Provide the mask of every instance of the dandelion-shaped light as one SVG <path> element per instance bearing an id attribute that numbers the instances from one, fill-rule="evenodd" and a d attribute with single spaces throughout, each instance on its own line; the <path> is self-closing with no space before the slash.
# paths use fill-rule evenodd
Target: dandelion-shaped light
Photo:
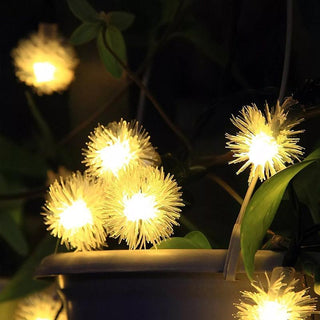
<path id="1" fill-rule="evenodd" d="M 75 52 L 71 46 L 63 42 L 61 38 L 57 36 L 48 36 L 39 32 L 31 35 L 29 38 L 20 40 L 17 47 L 12 50 L 12 54 L 14 65 L 16 70 L 15 72 L 18 79 L 27 85 L 32 86 L 39 95 L 64 91 L 74 79 L 74 70 L 78 62 Z"/>
<path id="2" fill-rule="evenodd" d="M 150 137 L 146 131 L 135 121 L 128 122 L 122 119 L 118 122 L 112 122 L 106 127 L 99 125 L 89 136 L 90 141 L 87 143 L 87 147 L 84 151 L 85 160 L 83 161 L 88 167 L 88 172 L 93 175 L 101 177 L 117 176 L 120 170 L 126 169 L 129 166 L 149 166 L 147 165 L 155 166 L 160 163 L 160 157 L 150 142 Z"/>
<path id="3" fill-rule="evenodd" d="M 288 113 L 285 109 L 286 103 L 282 107 L 278 101 L 276 107 L 270 110 L 268 104 L 266 104 L 265 111 L 265 115 L 259 110 L 255 104 L 243 107 L 238 117 L 232 117 L 231 121 L 240 131 L 235 135 L 225 134 L 228 140 L 227 147 L 231 149 L 236 159 L 229 163 L 236 163 L 245 162 L 236 174 L 240 174 L 244 170 L 251 165 L 249 183 L 257 173 L 261 181 L 268 178 L 286 167 L 286 164 L 291 164 L 295 160 L 299 160 L 303 153 L 303 148 L 298 145 L 299 139 L 295 136 L 304 130 L 295 131 L 291 129 L 301 122 L 303 119 L 291 120 L 287 117 Z"/>
<path id="4" fill-rule="evenodd" d="M 45 222 L 52 235 L 61 239 L 61 244 L 65 244 L 69 248 L 74 248 L 77 250 L 86 250 L 97 249 L 105 245 L 106 233 L 104 226 L 106 219 L 104 208 L 106 202 L 104 194 L 104 186 L 101 180 L 97 181 L 78 172 L 64 179 L 57 180 L 50 186 L 48 194 L 48 199 L 45 204 L 44 209 Z"/>
<path id="5" fill-rule="evenodd" d="M 240 231 L 242 220 L 258 179 L 263 180 L 273 175 L 277 172 L 285 168 L 287 163 L 293 163 L 294 159 L 298 160 L 303 153 L 303 148 L 298 145 L 299 139 L 295 136 L 304 130 L 294 131 L 292 129 L 303 120 L 302 119 L 290 120 L 286 109 L 295 101 L 291 98 L 287 98 L 281 106 L 278 101 L 276 107 L 270 110 L 267 103 L 265 109 L 265 115 L 260 111 L 255 104 L 243 107 L 238 117 L 232 116 L 231 121 L 240 131 L 235 135 L 226 134 L 227 141 L 227 148 L 232 149 L 235 159 L 229 163 L 236 163 L 245 162 L 236 174 L 239 174 L 250 166 L 251 169 L 248 181 L 249 185 L 232 232 L 224 268 L 224 275 L 227 280 L 235 280 L 235 276 L 238 260 L 240 253 Z"/>
<path id="6" fill-rule="evenodd" d="M 122 171 L 119 175 L 118 179 L 115 179 L 108 184 L 106 195 L 107 199 L 106 213 L 109 215 L 106 225 L 110 237 L 119 238 L 119 242 L 125 239 L 130 249 L 145 248 L 147 243 L 151 243 L 155 245 L 163 239 L 168 238 L 173 232 L 173 225 L 178 225 L 177 220 L 180 215 L 180 207 L 183 206 L 180 189 L 173 177 L 164 173 L 162 168 L 160 169 L 149 166 L 145 167 L 130 168 L 126 171 Z"/>
<path id="7" fill-rule="evenodd" d="M 283 283 L 284 276 L 283 274 L 272 285 L 267 275 L 268 288 L 266 290 L 261 286 L 251 283 L 257 292 L 246 291 L 242 292 L 242 301 L 236 305 L 238 312 L 233 316 L 240 320 L 303 320 L 310 316 L 316 309 L 316 299 L 311 297 L 305 289 L 296 292 L 295 287 L 298 282 L 297 278 L 287 283 Z"/>
<path id="8" fill-rule="evenodd" d="M 62 305 L 62 303 L 53 287 L 34 293 L 24 298 L 18 303 L 17 308 L 14 314 L 14 320 L 56 320 L 56 317 Z M 67 320 L 66 310 L 62 309 L 57 320 Z"/>

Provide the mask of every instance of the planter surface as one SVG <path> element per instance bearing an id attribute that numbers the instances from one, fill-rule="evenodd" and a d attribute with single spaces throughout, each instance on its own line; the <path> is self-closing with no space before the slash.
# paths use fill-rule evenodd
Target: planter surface
<path id="1" fill-rule="evenodd" d="M 71 253 L 64 253 L 48 256 L 42 262 L 37 271 L 37 277 L 55 276 L 67 308 L 70 320 L 132 319 L 161 320 L 181 319 L 186 320 L 232 320 L 236 310 L 234 303 L 238 303 L 241 290 L 253 290 L 240 260 L 236 282 L 225 281 L 222 273 L 227 250 L 165 249 L 163 250 L 140 250 L 136 251 L 118 250 Z M 255 261 L 257 273 L 271 271 L 274 267 L 282 264 L 283 254 L 270 251 L 258 251 Z M 265 277 L 260 275 L 259 280 L 264 283 Z"/>

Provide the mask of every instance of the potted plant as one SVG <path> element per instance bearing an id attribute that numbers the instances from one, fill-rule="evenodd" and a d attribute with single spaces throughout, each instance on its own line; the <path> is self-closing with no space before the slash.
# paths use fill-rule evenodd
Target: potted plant
<path id="1" fill-rule="evenodd" d="M 290 118 L 291 113 L 299 105 L 291 98 L 283 100 L 283 87 L 278 101 L 270 109 L 266 102 L 265 113 L 253 104 L 243 107 L 238 116 L 232 116 L 231 122 L 240 130 L 235 135 L 227 134 L 229 153 L 212 161 L 244 162 L 238 173 L 250 168 L 247 193 L 242 201 L 232 188 L 211 173 L 207 158 L 196 157 L 191 142 L 166 114 L 144 81 L 140 80 L 140 70 L 147 76 L 146 64 L 153 59 L 157 48 L 151 46 L 146 62 L 137 72 L 132 72 L 127 63 L 125 43 L 122 32 L 132 24 L 134 16 L 128 12 L 114 11 L 99 13 L 84 0 L 67 0 L 71 12 L 83 22 L 71 36 L 71 42 L 78 45 L 96 39 L 99 55 L 109 74 L 123 84 L 123 88 L 111 99 L 115 101 L 130 84 L 135 83 L 141 91 L 141 103 L 138 115 L 143 113 L 143 99 L 148 99 L 190 156 L 173 157 L 169 155 L 160 155 L 150 142 L 150 138 L 139 122 L 122 120 L 110 122 L 107 126 L 99 125 L 92 131 L 83 153 L 86 170 L 71 174 L 62 169 L 58 175 L 50 173 L 49 189 L 43 211 L 44 221 L 51 234 L 58 238 L 55 254 L 46 257 L 39 266 L 36 273 L 41 278 L 55 277 L 63 303 L 54 304 L 50 317 L 61 320 L 68 316 L 69 320 L 105 317 L 159 319 L 193 318 L 206 319 L 297 319 L 305 319 L 315 311 L 315 300 L 309 296 L 305 288 L 297 287 L 297 279 L 304 280 L 302 274 L 294 275 L 293 267 L 314 277 L 317 292 L 318 266 L 317 255 L 311 250 L 318 244 L 317 197 L 310 197 L 311 191 L 317 184 L 318 164 L 320 156 L 318 148 L 303 160 L 298 136 L 303 131 L 295 127 L 301 123 L 301 116 Z M 222 249 L 187 220 L 181 207 L 188 204 L 187 181 L 198 180 L 209 175 L 242 204 L 232 233 L 228 249 Z M 48 94 L 65 89 L 73 78 L 72 70 L 78 63 L 72 50 L 65 46 L 71 60 L 59 56 L 51 63 L 47 57 L 42 61 L 30 62 L 27 70 L 22 69 L 25 56 L 34 58 L 31 48 L 44 48 L 63 43 L 60 39 L 51 45 L 49 40 L 57 40 L 56 26 L 41 25 L 37 36 L 20 46 L 31 50 L 27 55 L 17 48 L 14 52 L 17 74 L 24 76 L 19 79 L 34 87 L 37 94 Z M 47 238 L 4 291 L 3 299 L 17 298 L 16 292 L 21 280 L 33 274 L 35 265 L 46 255 L 54 251 L 55 242 Z M 56 144 L 51 133 L 38 110 L 32 95 L 29 91 L 25 96 L 43 136 L 42 148 L 50 161 L 55 161 Z M 299 221 L 287 236 L 281 232 L 274 232 L 273 223 L 284 212 L 291 210 L 296 214 L 292 221 Z M 45 315 L 35 315 L 31 307 L 38 309 L 32 299 L 19 306 L 15 316 L 19 320 L 27 314 L 43 319 Z M 126 243 L 130 249 L 152 248 L 147 250 L 100 250 L 108 245 L 114 239 Z M 65 62 L 69 68 L 63 85 L 54 77 L 59 61 Z M 30 281 L 19 293 L 18 298 L 43 286 L 41 281 Z M 179 237 L 170 237 L 180 222 L 192 231 Z M 305 209 L 302 204 L 310 208 L 313 220 L 304 225 L 299 219 Z M 183 1 L 174 10 L 176 18 L 184 7 Z M 162 37 L 175 36 L 170 27 Z M 33 299 L 39 302 L 46 301 L 41 294 Z M 260 285 L 250 282 L 257 279 L 255 273 L 259 274 Z M 77 252 L 57 253 L 65 249 Z M 262 184 L 256 189 L 259 178 Z M 159 47 L 165 41 L 161 37 Z"/>

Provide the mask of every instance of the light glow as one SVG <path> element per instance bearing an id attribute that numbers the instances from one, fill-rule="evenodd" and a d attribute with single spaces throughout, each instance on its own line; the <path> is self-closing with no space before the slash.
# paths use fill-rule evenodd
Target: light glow
<path id="1" fill-rule="evenodd" d="M 155 200 L 155 197 L 151 195 L 148 196 L 139 192 L 128 198 L 126 195 L 123 200 L 124 204 L 124 215 L 127 217 L 128 221 L 135 221 L 152 219 L 156 216 L 157 212 Z"/>
<path id="2" fill-rule="evenodd" d="M 105 213 L 105 207 L 106 201 L 104 193 L 104 181 L 101 179 L 97 181 L 91 178 L 87 174 L 82 175 L 79 171 L 65 178 L 60 177 L 60 179 L 53 182 L 50 186 L 48 194 L 48 199 L 44 207 L 45 224 L 49 225 L 46 229 L 50 230 L 52 235 L 61 239 L 61 244 L 65 244 L 67 248 L 74 248 L 79 251 L 98 249 L 106 245 L 106 238 L 107 234 L 104 227 L 107 217 Z"/>
<path id="3" fill-rule="evenodd" d="M 130 168 L 126 171 L 121 171 L 117 179 L 113 179 L 107 183 L 106 190 L 106 197 L 107 201 L 105 209 L 108 216 L 106 223 L 106 227 L 111 237 L 126 241 L 130 249 L 146 248 L 147 243 L 151 243 L 155 246 L 163 239 L 169 238 L 173 231 L 173 226 L 178 224 L 176 220 L 180 217 L 180 207 L 183 206 L 180 189 L 173 177 L 169 175 L 165 176 L 162 167 L 160 170 L 150 166 L 139 166 L 141 167 Z"/>
<path id="4" fill-rule="evenodd" d="M 271 136 L 263 132 L 260 132 L 252 138 L 249 148 L 248 156 L 251 163 L 252 162 L 256 167 L 260 165 L 263 166 L 268 162 L 272 163 L 272 159 L 277 155 L 278 151 L 278 146 L 274 138 Z"/>
<path id="5" fill-rule="evenodd" d="M 284 272 L 271 284 L 269 278 L 266 273 L 267 285 L 265 289 L 260 282 L 260 286 L 252 282 L 251 284 L 256 291 L 257 292 L 245 291 L 242 292 L 242 298 L 238 304 L 235 304 L 238 310 L 234 317 L 240 320 L 304 320 L 310 317 L 316 310 L 316 299 L 311 297 L 308 293 L 308 287 L 296 292 L 296 286 L 299 281 L 300 280 L 294 279 L 288 283 L 284 282 L 285 276 Z"/>
<path id="6" fill-rule="evenodd" d="M 13 320 L 55 320 L 62 303 L 57 293 L 55 286 L 51 286 L 44 290 L 33 293 L 19 300 L 15 311 L 13 316 Z M 56 320 L 67 320 L 67 315 L 65 309 L 63 309 Z"/>
<path id="7" fill-rule="evenodd" d="M 48 62 L 37 62 L 33 64 L 33 68 L 36 79 L 37 82 L 40 83 L 52 81 L 54 79 L 54 75 L 56 68 L 55 66 Z"/>
<path id="8" fill-rule="evenodd" d="M 259 320 L 288 320 L 289 316 L 286 307 L 275 301 L 265 301 L 265 303 L 258 308 Z"/>
<path id="9" fill-rule="evenodd" d="M 295 102 L 289 97 L 281 106 L 278 101 L 276 106 L 270 110 L 268 104 L 266 104 L 264 114 L 259 110 L 255 104 L 243 107 L 238 117 L 232 116 L 231 121 L 240 131 L 235 135 L 226 134 L 227 141 L 227 148 L 231 149 L 235 159 L 230 162 L 230 164 L 245 162 L 236 173 L 239 174 L 249 167 L 251 168 L 248 182 L 250 183 L 255 175 L 257 174 L 261 181 L 286 168 L 286 164 L 292 164 L 296 159 L 298 162 L 303 154 L 303 148 L 297 144 L 299 140 L 296 135 L 303 132 L 303 130 L 295 131 L 291 129 L 303 121 L 302 119 L 289 120 L 287 108 Z"/>
<path id="10" fill-rule="evenodd" d="M 71 229 L 77 229 L 82 227 L 88 224 L 92 225 L 93 223 L 92 215 L 85 202 L 81 199 L 74 201 L 69 207 L 68 205 L 66 209 L 64 209 L 60 215 L 60 221 L 63 227 L 70 230 Z"/>
<path id="11" fill-rule="evenodd" d="M 60 92 L 66 90 L 74 78 L 74 70 L 78 63 L 74 49 L 59 37 L 46 37 L 42 34 L 34 34 L 26 39 L 20 40 L 16 48 L 12 49 L 12 55 L 15 68 L 15 73 L 18 79 L 27 85 L 33 87 L 37 94 L 51 94 L 55 92 Z"/>
<path id="12" fill-rule="evenodd" d="M 160 157 L 150 142 L 148 133 L 135 121 L 128 122 L 121 119 L 120 122 L 112 122 L 106 127 L 100 125 L 96 127 L 89 137 L 90 141 L 87 143 L 87 147 L 84 151 L 85 158 L 83 162 L 88 167 L 87 172 L 94 176 L 107 178 L 107 179 L 117 177 L 121 171 L 126 170 L 130 167 L 147 166 L 156 166 L 160 164 Z"/>
<path id="13" fill-rule="evenodd" d="M 102 171 L 107 172 L 105 171 L 110 171 L 116 176 L 121 168 L 126 167 L 132 159 L 136 158 L 134 154 L 130 149 L 129 141 L 127 140 L 122 142 L 118 141 L 111 145 L 107 146 L 101 150 L 98 150 L 97 153 L 100 157 L 102 161 Z"/>

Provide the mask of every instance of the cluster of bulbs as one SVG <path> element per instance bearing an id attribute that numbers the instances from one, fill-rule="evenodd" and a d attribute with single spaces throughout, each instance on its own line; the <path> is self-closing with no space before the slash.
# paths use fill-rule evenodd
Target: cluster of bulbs
<path id="1" fill-rule="evenodd" d="M 160 157 L 150 142 L 148 133 L 135 121 L 128 122 L 123 119 L 118 122 L 112 122 L 106 127 L 99 125 L 89 136 L 90 140 L 84 150 L 84 162 L 88 168 L 84 174 L 77 172 L 68 177 L 57 180 L 49 187 L 48 198 L 44 208 L 45 222 L 53 235 L 59 238 L 69 248 L 73 248 L 77 250 L 87 250 L 98 249 L 106 245 L 106 237 L 108 236 L 126 241 L 130 249 L 145 248 L 148 242 L 154 245 L 173 234 L 173 225 L 178 225 L 176 221 L 179 217 L 180 208 L 183 204 L 180 189 L 176 182 L 170 174 L 165 174 L 162 168 L 157 167 L 160 163 Z"/>

